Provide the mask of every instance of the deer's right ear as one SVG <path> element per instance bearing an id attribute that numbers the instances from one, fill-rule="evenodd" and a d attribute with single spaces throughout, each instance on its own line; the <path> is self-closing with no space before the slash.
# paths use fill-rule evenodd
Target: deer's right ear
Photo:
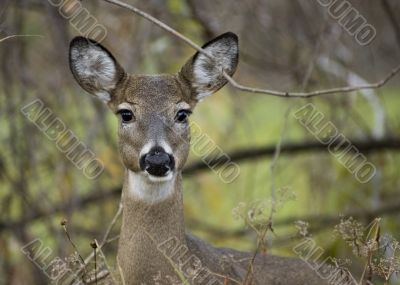
<path id="1" fill-rule="evenodd" d="M 124 76 L 125 72 L 108 50 L 95 41 L 82 37 L 75 37 L 70 44 L 69 56 L 70 68 L 76 80 L 82 88 L 91 94 L 106 102 L 110 101 L 112 96 L 112 92 L 120 81 Z"/>

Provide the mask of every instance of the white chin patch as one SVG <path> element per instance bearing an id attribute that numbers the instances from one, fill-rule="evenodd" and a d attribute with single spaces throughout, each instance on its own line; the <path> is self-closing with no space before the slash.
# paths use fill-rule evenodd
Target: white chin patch
<path id="1" fill-rule="evenodd" d="M 173 195 L 174 191 L 175 181 L 175 176 L 174 172 L 169 172 L 167 176 L 161 177 L 154 176 L 149 174 L 145 172 L 136 173 L 128 170 L 128 190 L 129 194 L 133 197 L 151 204 L 157 203 L 162 201 Z"/>
<path id="2" fill-rule="evenodd" d="M 155 183 L 159 183 L 166 182 L 172 180 L 173 176 L 173 172 L 169 171 L 167 175 L 161 177 L 152 175 L 146 172 L 145 173 L 144 175 L 145 177 L 146 175 L 150 182 Z"/>

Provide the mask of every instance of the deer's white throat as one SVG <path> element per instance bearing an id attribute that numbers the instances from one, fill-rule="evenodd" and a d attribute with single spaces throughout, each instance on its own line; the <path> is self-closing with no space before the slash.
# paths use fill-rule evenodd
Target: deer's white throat
<path id="1" fill-rule="evenodd" d="M 128 173 L 128 193 L 134 198 L 139 199 L 143 201 L 151 204 L 160 202 L 168 198 L 173 195 L 176 181 L 176 176 L 175 172 L 171 172 L 165 177 L 160 178 L 152 176 L 145 172 L 137 173 L 127 169 Z"/>

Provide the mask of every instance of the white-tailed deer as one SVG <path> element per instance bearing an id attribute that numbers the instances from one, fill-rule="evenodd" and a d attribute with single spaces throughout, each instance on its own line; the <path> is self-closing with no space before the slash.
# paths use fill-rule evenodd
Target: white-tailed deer
<path id="1" fill-rule="evenodd" d="M 248 269 L 253 253 L 245 253 L 229 249 L 218 249 L 185 232 L 183 209 L 181 172 L 188 156 L 190 144 L 190 131 L 188 125 L 188 117 L 200 100 L 214 93 L 228 83 L 221 73 L 222 69 L 232 76 L 238 64 L 238 37 L 232 33 L 226 33 L 203 45 L 204 49 L 217 60 L 218 64 L 201 53 L 196 53 L 176 75 L 128 75 L 109 51 L 94 41 L 80 37 L 75 38 L 70 44 L 70 67 L 75 78 L 83 89 L 106 102 L 109 107 L 119 118 L 119 150 L 126 169 L 122 193 L 123 213 L 117 260 L 124 284 L 199 284 L 204 285 L 227 284 L 242 284 L 248 274 L 247 284 L 285 284 L 320 285 L 324 283 L 306 263 L 299 259 L 295 259 L 262 255 L 257 255 L 253 268 Z"/>

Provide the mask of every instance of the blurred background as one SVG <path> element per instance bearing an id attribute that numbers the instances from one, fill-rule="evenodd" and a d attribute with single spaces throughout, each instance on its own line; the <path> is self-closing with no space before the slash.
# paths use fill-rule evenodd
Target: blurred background
<path id="1" fill-rule="evenodd" d="M 231 183 L 224 183 L 216 172 L 205 167 L 199 154 L 191 153 L 184 179 L 185 218 L 188 230 L 217 246 L 232 247 L 243 250 L 260 250 L 269 254 L 296 256 L 293 248 L 308 236 L 323 249 L 323 257 L 331 257 L 360 277 L 366 265 L 365 255 L 356 252 L 343 223 L 350 223 L 362 232 L 359 243 L 385 236 L 391 240 L 400 239 L 400 174 L 400 78 L 399 74 L 379 89 L 306 98 L 283 98 L 242 92 L 228 86 L 199 104 L 190 119 L 240 166 L 240 175 Z M 2 0 L 0 6 L 0 38 L 15 35 L 30 35 L 1 40 L 0 48 L 0 284 L 47 284 L 50 280 L 21 251 L 21 247 L 36 239 L 51 249 L 51 255 L 66 258 L 74 252 L 59 221 L 68 220 L 68 231 L 82 256 L 87 256 L 92 250 L 89 243 L 95 238 L 101 241 L 118 208 L 124 171 L 117 149 L 117 119 L 103 103 L 84 92 L 73 79 L 68 66 L 68 48 L 70 39 L 83 33 L 65 17 L 71 15 L 71 6 L 78 1 L 108 31 L 103 42 L 129 73 L 175 73 L 195 51 L 153 24 L 123 9 L 101 1 L 23 0 Z M 240 65 L 234 77 L 241 84 L 283 91 L 310 91 L 335 87 L 373 83 L 383 79 L 395 67 L 400 64 L 400 2 L 395 0 L 354 0 L 349 2 L 376 31 L 376 37 L 367 45 L 361 45 L 322 3 L 330 1 L 290 0 L 151 0 L 145 1 L 125 0 L 168 24 L 200 45 L 227 30 L 238 33 L 240 41 Z M 39 98 L 96 156 L 104 165 L 104 171 L 95 179 L 88 179 L 56 146 L 44 133 L 21 113 L 21 108 Z M 367 183 L 361 183 L 294 116 L 296 110 L 311 102 L 376 168 L 376 175 Z M 112 264 L 116 251 L 117 239 L 104 246 L 104 252 Z M 269 231 L 259 247 L 260 230 L 270 218 L 271 210 L 273 232 Z M 373 284 L 380 284 L 385 275 L 374 271 Z M 400 284 L 393 273 L 386 284 Z M 117 237 L 119 225 L 118 221 L 109 237 Z M 388 251 L 383 254 L 396 257 L 397 251 Z M 369 235 L 376 229 L 379 216 L 379 234 Z M 352 215 L 354 221 L 345 220 Z"/>

